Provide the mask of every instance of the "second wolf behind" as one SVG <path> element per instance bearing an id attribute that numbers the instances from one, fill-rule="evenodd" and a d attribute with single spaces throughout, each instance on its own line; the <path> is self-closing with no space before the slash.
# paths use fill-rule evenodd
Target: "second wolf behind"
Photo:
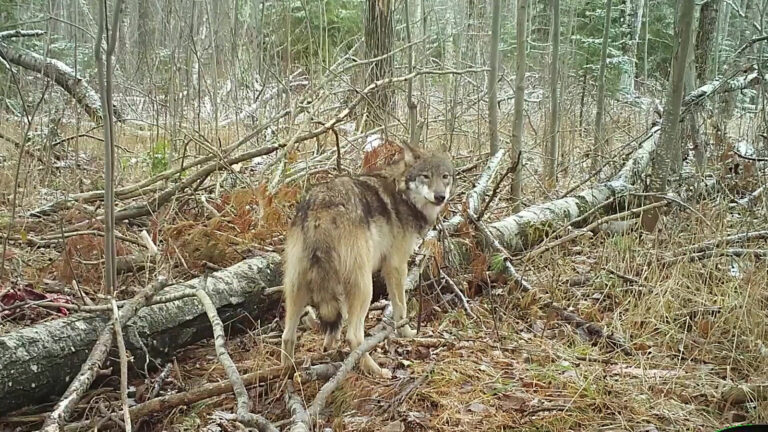
<path id="1" fill-rule="evenodd" d="M 351 177 L 340 177 L 314 187 L 300 203 L 287 234 L 283 260 L 284 270 L 283 289 L 286 309 L 285 326 L 282 338 L 282 365 L 287 368 L 292 367 L 298 322 L 306 306 L 311 304 L 317 311 L 321 326 L 325 333 L 324 350 L 331 348 L 339 337 L 343 320 L 347 323 L 346 338 L 353 350 L 364 340 L 364 324 L 372 297 L 372 274 L 380 269 L 385 280 L 396 323 L 407 317 L 405 287 L 408 260 L 420 238 L 432 227 L 450 195 L 454 174 L 452 160 L 446 154 L 423 151 L 404 146 L 403 157 L 376 173 Z M 369 355 L 365 353 L 360 364 L 362 371 L 376 376 L 389 377 L 389 371 L 380 368 Z M 398 330 L 399 336 L 412 337 L 416 332 L 405 325 Z"/>

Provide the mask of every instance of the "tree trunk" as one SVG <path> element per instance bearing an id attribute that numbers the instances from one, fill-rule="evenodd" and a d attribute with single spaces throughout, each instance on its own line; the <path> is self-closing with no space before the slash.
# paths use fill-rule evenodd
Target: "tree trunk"
<path id="1" fill-rule="evenodd" d="M 516 54 L 516 66 L 515 89 L 513 131 L 510 155 L 516 167 L 512 180 L 511 191 L 511 197 L 513 204 L 513 211 L 519 210 L 521 205 L 522 185 L 522 152 L 524 109 L 524 103 L 526 64 L 526 26 L 528 17 L 527 8 L 527 0 L 517 0 L 516 41 L 517 45 Z"/>
<path id="2" fill-rule="evenodd" d="M 730 2 L 724 2 L 721 7 L 718 16 L 716 39 L 717 43 L 714 52 L 714 61 L 712 73 L 717 76 L 720 72 L 721 63 L 721 48 L 724 44 L 724 41 L 728 38 L 728 34 L 730 19 Z"/>
<path id="3" fill-rule="evenodd" d="M 608 43 L 610 36 L 611 11 L 612 7 L 612 0 L 606 0 L 605 5 L 605 15 L 601 53 L 601 58 L 599 67 L 595 125 L 595 133 L 594 150 L 592 156 L 592 171 L 598 170 L 604 156 L 607 152 L 604 125 L 605 80 L 607 64 Z"/>
<path id="4" fill-rule="evenodd" d="M 558 144 L 559 134 L 559 96 L 558 92 L 559 72 L 560 15 L 560 0 L 552 0 L 552 13 L 550 37 L 551 41 L 550 78 L 550 133 L 545 160 L 545 179 L 544 183 L 546 187 L 553 188 L 556 183 L 557 177 L 559 148 Z"/>
<path id="5" fill-rule="evenodd" d="M 635 86 L 637 50 L 641 28 L 644 5 L 644 0 L 626 0 L 622 24 L 622 52 L 625 57 L 622 64 L 619 85 L 619 92 L 624 95 L 630 97 L 635 94 Z"/>
<path id="6" fill-rule="evenodd" d="M 367 14 L 365 22 L 365 34 L 366 58 L 370 59 L 382 56 L 391 52 L 393 47 L 393 26 L 390 0 L 367 0 Z M 382 88 L 376 90 L 370 94 L 368 107 L 369 123 L 371 127 L 379 127 L 387 124 L 392 105 L 391 90 Z M 393 69 L 393 57 L 389 56 L 373 62 L 368 70 L 367 81 L 368 85 L 380 80 L 392 77 Z"/>
<path id="7" fill-rule="evenodd" d="M 699 83 L 704 83 L 711 79 L 710 65 L 716 33 L 719 10 L 723 0 L 707 0 L 701 6 L 699 17 L 698 29 L 696 37 L 695 52 L 696 74 Z"/>
<path id="8" fill-rule="evenodd" d="M 667 95 L 664 107 L 660 139 L 660 147 L 653 160 L 651 176 L 652 191 L 665 194 L 671 167 L 678 173 L 682 164 L 681 160 L 682 154 L 679 144 L 680 118 L 681 106 L 683 98 L 683 87 L 688 51 L 691 45 L 693 20 L 695 0 L 681 0 L 678 5 L 677 24 L 675 31 L 675 47 Z M 653 210 L 643 214 L 643 226 L 649 231 L 655 228 L 659 217 L 658 210 Z"/>
<path id="9" fill-rule="evenodd" d="M 501 11 L 501 0 L 492 0 L 492 22 L 490 48 L 490 61 L 487 86 L 488 86 L 488 115 L 490 146 L 490 151 L 492 155 L 497 153 L 499 149 L 498 120 L 499 109 L 497 99 L 499 59 L 500 19 Z"/>
<path id="10" fill-rule="evenodd" d="M 59 395 L 64 391 L 87 357 L 100 331 L 110 320 L 110 314 L 77 313 L 68 317 L 23 328 L 0 337 L 0 412 L 6 413 L 24 406 L 47 402 L 52 395 Z M 280 285 L 280 257 L 274 253 L 249 259 L 207 277 L 203 277 L 165 288 L 159 295 L 167 295 L 186 290 L 205 289 L 218 309 L 222 320 L 233 326 L 249 327 L 253 322 L 270 318 L 279 305 L 279 295 L 266 295 L 264 289 Z M 179 349 L 211 336 L 210 324 L 199 302 L 193 297 L 150 306 L 141 310 L 125 329 L 126 345 L 136 359 L 135 365 L 144 365 L 144 346 L 153 359 L 166 358 Z"/>

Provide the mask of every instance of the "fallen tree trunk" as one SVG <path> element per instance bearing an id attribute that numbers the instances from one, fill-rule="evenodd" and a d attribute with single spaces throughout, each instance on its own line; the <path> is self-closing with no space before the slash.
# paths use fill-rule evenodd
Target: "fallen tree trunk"
<path id="1" fill-rule="evenodd" d="M 101 123 L 103 116 L 103 112 L 99 94 L 92 88 L 68 66 L 59 60 L 46 58 L 30 51 L 13 47 L 4 43 L 0 42 L 0 57 L 10 63 L 40 74 L 53 81 L 73 98 L 94 122 Z M 119 111 L 115 108 L 115 118 L 119 120 L 123 118 Z"/>
<path id="2" fill-rule="evenodd" d="M 652 154 L 656 147 L 660 126 L 651 129 L 641 143 L 638 149 L 614 178 L 608 182 L 599 184 L 575 195 L 529 207 L 509 217 L 488 225 L 489 230 L 505 249 L 511 252 L 522 251 L 541 242 L 560 226 L 571 222 L 610 199 L 620 199 L 633 191 L 642 179 L 651 159 Z M 487 250 L 493 250 L 490 244 Z"/>
<path id="3" fill-rule="evenodd" d="M 99 333 L 110 320 L 110 315 L 81 313 L 21 329 L 0 337 L 0 414 L 25 406 L 47 402 L 64 391 L 88 356 Z M 224 322 L 243 326 L 271 315 L 279 305 L 279 295 L 265 293 L 266 288 L 280 285 L 279 256 L 275 254 L 266 254 L 239 263 L 209 276 L 206 286 L 203 277 L 165 288 L 159 296 L 167 295 L 184 290 L 205 288 Z M 144 346 L 151 358 L 164 358 L 181 348 L 211 336 L 211 327 L 203 308 L 195 298 L 183 298 L 178 300 L 146 307 L 129 322 L 125 329 L 126 346 L 134 356 L 136 365 L 144 365 Z"/>

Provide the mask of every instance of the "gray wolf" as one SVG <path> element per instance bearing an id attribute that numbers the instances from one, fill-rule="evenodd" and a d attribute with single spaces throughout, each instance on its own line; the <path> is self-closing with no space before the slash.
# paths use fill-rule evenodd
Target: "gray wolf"
<path id="1" fill-rule="evenodd" d="M 306 306 L 311 305 L 316 309 L 321 328 L 325 334 L 323 350 L 331 349 L 340 336 L 342 321 L 347 323 L 346 339 L 353 350 L 364 340 L 364 324 L 373 294 L 372 279 L 373 272 L 380 271 L 385 280 L 396 324 L 407 317 L 405 286 L 408 260 L 421 237 L 433 226 L 450 195 L 454 177 L 454 168 L 451 158 L 446 154 L 421 150 L 405 145 L 401 156 L 376 172 L 355 176 L 342 176 L 313 187 L 300 202 L 287 233 L 283 257 L 283 291 L 286 312 L 281 357 L 282 366 L 288 370 L 292 367 L 295 347 L 297 326 Z M 392 376 L 388 370 L 380 368 L 366 353 L 360 360 L 361 371 L 371 375 L 386 378 Z M 414 337 L 416 332 L 406 325 L 397 329 L 400 337 Z"/>

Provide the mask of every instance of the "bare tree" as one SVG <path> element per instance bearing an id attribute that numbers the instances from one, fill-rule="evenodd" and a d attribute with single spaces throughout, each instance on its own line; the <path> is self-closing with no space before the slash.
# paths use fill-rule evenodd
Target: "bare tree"
<path id="1" fill-rule="evenodd" d="M 680 118 L 684 81 L 688 52 L 691 42 L 695 0 L 681 0 L 677 8 L 677 24 L 675 30 L 674 53 L 672 61 L 672 71 L 670 76 L 669 85 L 664 106 L 659 145 L 652 162 L 651 179 L 652 190 L 659 193 L 666 193 L 671 167 L 680 167 L 681 150 L 679 146 Z M 658 221 L 658 209 L 654 209 L 642 215 L 643 227 L 649 230 L 653 229 Z"/>
<path id="2" fill-rule="evenodd" d="M 365 35 L 366 57 L 370 59 L 382 57 L 371 64 L 368 73 L 367 80 L 368 84 L 391 77 L 393 72 L 393 57 L 384 55 L 391 52 L 393 47 L 393 26 L 390 0 L 367 0 L 365 27 Z M 374 91 L 370 96 L 368 114 L 372 118 L 368 120 L 377 126 L 386 124 L 392 104 L 391 91 L 385 87 Z"/>
<path id="3" fill-rule="evenodd" d="M 698 83 L 704 83 L 711 79 L 711 74 L 709 66 L 712 55 L 715 38 L 719 12 L 723 0 L 705 0 L 701 7 L 699 17 L 698 29 L 696 37 L 695 50 L 696 72 Z"/>
<path id="4" fill-rule="evenodd" d="M 487 84 L 488 90 L 488 114 L 490 147 L 490 151 L 492 155 L 497 153 L 499 149 L 498 121 L 499 108 L 497 99 L 499 60 L 500 17 L 501 13 L 501 0 L 492 0 L 492 22 L 490 48 L 490 67 Z"/>
<path id="5" fill-rule="evenodd" d="M 418 119 L 417 105 L 413 98 L 413 79 L 409 79 L 407 83 L 407 96 L 408 118 L 409 142 L 412 147 L 418 146 L 418 135 L 417 117 Z M 406 41 L 409 46 L 408 51 L 408 72 L 410 75 L 413 71 L 414 66 L 413 49 L 411 36 L 410 7 L 408 0 L 405 0 L 404 6 L 405 14 Z"/>
<path id="6" fill-rule="evenodd" d="M 598 169 L 603 157 L 607 152 L 604 125 L 605 82 L 605 78 L 607 63 L 608 44 L 610 36 L 610 28 L 611 18 L 612 0 L 606 0 L 605 7 L 605 15 L 601 53 L 601 57 L 598 75 L 598 84 L 595 123 L 594 150 L 592 156 L 592 170 L 595 171 Z"/>
<path id="7" fill-rule="evenodd" d="M 559 148 L 558 144 L 559 134 L 559 91 L 558 87 L 559 77 L 560 14 L 560 0 L 552 0 L 551 36 L 550 81 L 550 133 L 545 160 L 545 185 L 550 188 L 554 186 L 556 182 L 558 166 L 558 156 Z"/>
<path id="8" fill-rule="evenodd" d="M 527 34 L 526 30 L 527 18 L 527 0 L 517 0 L 516 23 L 516 41 L 517 45 L 516 54 L 516 66 L 514 112 L 513 128 L 511 148 L 511 155 L 515 169 L 514 175 L 512 179 L 511 192 L 513 204 L 513 210 L 518 211 L 521 207 L 522 183 L 522 165 L 521 160 L 522 156 L 523 124 L 524 110 L 525 76 L 527 68 L 526 61 L 526 40 Z"/>
<path id="9" fill-rule="evenodd" d="M 102 107 L 107 107 L 104 111 L 104 122 L 103 127 L 105 162 L 104 174 L 105 190 L 105 248 L 104 252 L 105 260 L 105 272 L 104 281 L 106 292 L 113 293 L 116 287 L 116 273 L 115 262 L 116 258 L 115 237 L 115 221 L 114 212 L 115 208 L 114 193 L 114 187 L 115 167 L 113 123 L 114 113 L 112 99 L 113 75 L 113 57 L 117 41 L 122 0 L 116 0 L 112 17 L 112 22 L 108 24 L 107 19 L 106 2 L 99 2 L 99 13 L 98 32 L 94 47 L 98 79 L 101 91 Z M 106 34 L 106 51 L 102 57 L 102 38 L 111 24 L 111 32 Z"/>
<path id="10" fill-rule="evenodd" d="M 626 0 L 623 8 L 622 31 L 623 40 L 622 43 L 622 51 L 624 59 L 619 80 L 619 92 L 627 96 L 632 96 L 635 92 L 634 80 L 636 76 L 637 48 L 639 43 L 645 0 Z"/>

